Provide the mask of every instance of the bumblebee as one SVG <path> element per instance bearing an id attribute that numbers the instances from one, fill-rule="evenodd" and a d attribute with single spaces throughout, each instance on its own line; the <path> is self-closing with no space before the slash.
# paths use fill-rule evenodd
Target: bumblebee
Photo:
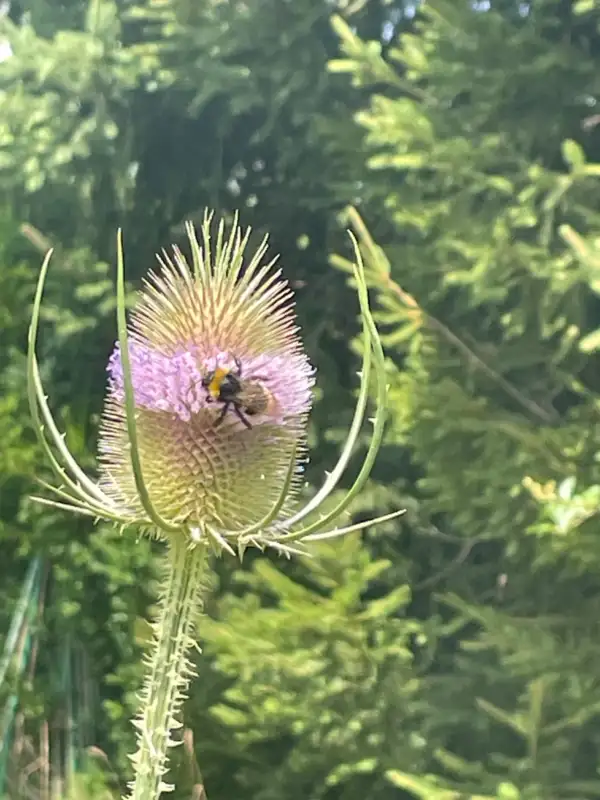
<path id="1" fill-rule="evenodd" d="M 242 366 L 239 359 L 235 358 L 236 370 L 218 367 L 203 378 L 202 384 L 208 393 L 208 397 L 211 401 L 221 403 L 222 407 L 219 416 L 215 422 L 215 427 L 220 425 L 228 411 L 230 407 L 246 428 L 251 429 L 252 425 L 247 418 L 268 411 L 271 399 L 271 394 L 259 380 L 245 380 L 242 376 Z"/>

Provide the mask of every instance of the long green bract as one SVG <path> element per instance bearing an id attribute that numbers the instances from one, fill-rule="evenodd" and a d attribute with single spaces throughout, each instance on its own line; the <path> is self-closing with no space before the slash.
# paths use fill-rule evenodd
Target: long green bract
<path id="1" fill-rule="evenodd" d="M 122 233 L 119 229 L 118 234 L 117 267 L 117 316 L 118 334 L 123 375 L 125 402 L 126 421 L 130 452 L 130 458 L 134 479 L 140 502 L 152 522 L 162 531 L 166 533 L 176 533 L 181 532 L 181 526 L 172 524 L 163 518 L 154 507 L 144 480 L 137 436 L 136 413 L 134 391 L 132 380 L 128 346 L 128 338 L 125 305 L 124 262 L 123 257 Z"/>
<path id="2" fill-rule="evenodd" d="M 374 359 L 374 369 L 376 377 L 376 409 L 371 440 L 364 462 L 354 483 L 340 502 L 329 513 L 302 529 L 280 537 L 281 543 L 304 538 L 339 517 L 347 508 L 367 481 L 371 471 L 383 437 L 387 406 L 387 384 L 385 370 L 385 358 L 378 332 L 370 311 L 367 289 L 361 253 L 356 238 L 350 233 L 354 248 L 357 263 L 353 270 L 357 284 L 362 317 L 370 336 Z M 394 512 L 395 516 L 399 516 L 401 512 Z"/>
<path id="3" fill-rule="evenodd" d="M 81 469 L 67 447 L 64 437 L 58 429 L 49 408 L 42 384 L 36 357 L 37 338 L 44 285 L 53 250 L 49 250 L 44 259 L 37 284 L 28 334 L 27 369 L 27 385 L 28 401 L 36 435 L 57 477 L 68 485 L 74 494 L 84 502 L 107 514 L 115 513 L 110 500 Z M 45 432 L 47 426 L 52 439 L 66 466 L 74 476 L 74 481 L 57 460 L 48 443 Z M 42 412 L 40 417 L 40 407 Z"/>

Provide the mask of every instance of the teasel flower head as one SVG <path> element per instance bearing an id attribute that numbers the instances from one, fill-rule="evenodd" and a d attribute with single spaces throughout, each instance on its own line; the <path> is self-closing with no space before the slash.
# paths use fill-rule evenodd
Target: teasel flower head
<path id="1" fill-rule="evenodd" d="M 352 269 L 358 291 L 363 331 L 363 360 L 359 395 L 352 424 L 338 461 L 319 491 L 301 507 L 296 503 L 306 454 L 306 431 L 314 374 L 302 348 L 294 318 L 291 291 L 272 262 L 265 262 L 266 240 L 248 256 L 249 230 L 243 233 L 235 220 L 227 237 L 223 222 L 218 225 L 214 247 L 211 241 L 211 216 L 205 217 L 199 242 L 192 226 L 188 224 L 191 264 L 177 247 L 159 257 L 159 269 L 148 277 L 127 326 L 122 241 L 119 233 L 117 264 L 117 307 L 118 341 L 108 363 L 108 386 L 99 439 L 99 480 L 92 480 L 77 464 L 55 422 L 42 385 L 35 351 L 43 290 L 51 253 L 44 260 L 35 297 L 28 343 L 28 395 L 36 432 L 60 485 L 43 484 L 55 498 L 37 498 L 41 502 L 138 530 L 168 540 L 151 651 L 146 656 L 146 680 L 140 696 L 137 751 L 132 757 L 135 777 L 130 786 L 130 800 L 155 800 L 174 787 L 164 781 L 168 768 L 168 749 L 176 743 L 171 732 L 181 725 L 181 709 L 194 668 L 187 655 L 195 644 L 194 628 L 210 551 L 242 555 L 246 547 L 272 548 L 287 555 L 304 550 L 310 542 L 358 530 L 399 515 L 401 511 L 354 524 L 335 525 L 367 480 L 382 439 L 387 395 L 384 354 L 369 308 L 366 281 L 358 244 L 354 241 L 356 263 Z M 341 499 L 321 511 L 342 478 L 362 428 L 371 389 L 376 403 L 371 440 L 358 475 Z"/>
<path id="2" fill-rule="evenodd" d="M 154 511 L 162 518 L 216 538 L 245 536 L 277 506 L 280 519 L 288 512 L 298 482 L 305 448 L 306 420 L 311 402 L 313 371 L 302 350 L 294 320 L 291 291 L 271 264 L 261 264 L 265 249 L 264 243 L 246 265 L 242 261 L 247 239 L 235 225 L 229 239 L 223 242 L 223 227 L 219 228 L 215 260 L 208 260 L 209 240 L 203 250 L 188 228 L 196 268 L 190 270 L 182 252 L 176 247 L 172 257 L 162 255 L 160 270 L 149 277 L 132 316 L 128 345 L 130 377 L 136 415 L 136 434 L 142 473 Z M 119 343 L 109 361 L 109 391 L 100 433 L 101 487 L 117 506 L 127 508 L 131 514 L 143 514 L 128 449 L 125 376 Z M 283 484 L 287 489 L 285 497 L 279 497 Z"/>
<path id="3" fill-rule="evenodd" d="M 296 507 L 306 454 L 306 430 L 315 374 L 302 348 L 294 313 L 292 292 L 273 259 L 266 262 L 267 240 L 248 255 L 250 230 L 242 232 L 235 218 L 227 236 L 223 221 L 217 226 L 215 241 L 211 241 L 212 215 L 206 214 L 199 239 L 192 225 L 186 225 L 191 253 L 191 264 L 178 247 L 158 257 L 158 268 L 147 277 L 127 326 L 122 243 L 119 233 L 117 275 L 118 339 L 108 364 L 108 390 L 99 435 L 99 480 L 93 481 L 78 466 L 56 426 L 43 391 L 35 352 L 42 291 L 51 253 L 45 259 L 40 276 L 29 337 L 29 394 L 32 414 L 45 451 L 62 484 L 51 488 L 56 499 L 40 501 L 165 537 L 183 537 L 191 542 L 208 542 L 216 551 L 241 552 L 248 546 L 270 547 L 287 554 L 297 551 L 300 544 L 341 534 L 393 517 L 400 512 L 356 525 L 331 528 L 365 483 L 382 437 L 387 391 L 382 348 L 369 308 L 364 274 L 357 244 L 354 272 L 362 315 L 364 344 L 360 391 L 352 427 L 338 463 L 319 492 L 301 508 Z M 358 477 L 343 499 L 324 515 L 317 512 L 340 481 L 363 424 L 370 388 L 374 382 L 377 407 L 370 446 Z"/>

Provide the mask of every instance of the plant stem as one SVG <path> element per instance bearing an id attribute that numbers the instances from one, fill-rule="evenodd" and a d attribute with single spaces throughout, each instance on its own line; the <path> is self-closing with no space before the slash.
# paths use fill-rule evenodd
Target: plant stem
<path id="1" fill-rule="evenodd" d="M 189 547 L 183 535 L 169 537 L 166 561 L 166 574 L 159 593 L 159 615 L 153 626 L 154 638 L 151 652 L 146 659 L 147 673 L 143 689 L 140 695 L 141 707 L 140 714 L 134 723 L 138 730 L 138 749 L 133 758 L 135 778 L 130 785 L 130 800 L 158 800 L 162 792 L 171 791 L 173 787 L 162 781 L 168 769 L 167 750 L 177 743 L 170 737 L 170 731 L 181 726 L 179 714 L 191 678 L 194 674 L 193 666 L 186 656 L 194 644 L 194 624 L 199 611 L 203 575 L 207 558 L 207 549 L 201 546 Z"/>

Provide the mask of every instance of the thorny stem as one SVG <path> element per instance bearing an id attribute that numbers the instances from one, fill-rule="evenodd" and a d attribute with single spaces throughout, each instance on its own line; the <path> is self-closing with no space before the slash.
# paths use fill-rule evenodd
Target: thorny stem
<path id="1" fill-rule="evenodd" d="M 207 558 L 206 547 L 198 545 L 194 547 L 189 546 L 184 535 L 169 537 L 166 561 L 166 575 L 160 590 L 158 618 L 154 624 L 154 638 L 151 652 L 146 660 L 147 675 L 140 699 L 140 713 L 134 724 L 138 729 L 138 750 L 132 758 L 135 776 L 130 786 L 130 800 L 158 800 L 161 793 L 172 789 L 163 779 L 168 769 L 167 749 L 177 743 L 170 735 L 174 729 L 181 727 L 180 712 L 190 680 L 194 675 L 193 665 L 186 656 L 195 643 L 194 624 L 199 611 L 200 596 L 203 588 L 202 580 Z"/>

